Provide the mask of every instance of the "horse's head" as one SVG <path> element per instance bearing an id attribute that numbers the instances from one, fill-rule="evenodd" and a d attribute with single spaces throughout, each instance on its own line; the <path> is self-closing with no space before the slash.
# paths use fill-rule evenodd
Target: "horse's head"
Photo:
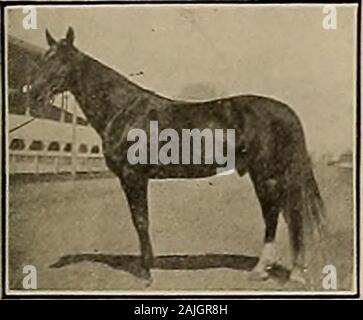
<path id="1" fill-rule="evenodd" d="M 72 84 L 75 80 L 75 67 L 79 51 L 73 46 L 74 38 L 74 31 L 70 26 L 65 38 L 58 41 L 56 41 L 46 29 L 46 38 L 49 48 L 46 52 L 39 66 L 39 69 L 32 80 L 30 93 L 32 98 L 36 103 L 37 105 L 41 106 L 51 100 L 54 95 L 58 94 L 71 89 Z"/>

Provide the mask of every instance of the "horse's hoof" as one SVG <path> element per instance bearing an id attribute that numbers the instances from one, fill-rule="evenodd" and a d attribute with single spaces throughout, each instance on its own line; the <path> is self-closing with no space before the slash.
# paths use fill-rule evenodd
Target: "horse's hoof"
<path id="1" fill-rule="evenodd" d="M 291 272 L 290 275 L 289 280 L 293 282 L 301 285 L 305 285 L 307 284 L 306 280 L 304 276 L 304 271 L 298 268 L 294 268 Z"/>
<path id="2" fill-rule="evenodd" d="M 268 273 L 266 270 L 252 270 L 249 276 L 249 280 L 256 281 L 264 281 L 268 279 L 269 278 L 269 274 Z"/>

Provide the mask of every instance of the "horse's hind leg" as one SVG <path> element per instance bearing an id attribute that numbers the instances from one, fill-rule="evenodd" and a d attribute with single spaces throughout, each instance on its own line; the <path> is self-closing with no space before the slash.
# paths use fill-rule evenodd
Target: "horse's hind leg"
<path id="1" fill-rule="evenodd" d="M 277 258 L 275 246 L 275 240 L 279 213 L 281 209 L 281 195 L 279 189 L 279 182 L 276 178 L 250 172 L 251 179 L 253 183 L 262 211 L 265 227 L 264 246 L 258 263 L 253 270 L 250 277 L 254 280 L 264 280 L 268 278 L 268 270 L 277 262 Z"/>
<path id="2" fill-rule="evenodd" d="M 153 265 L 153 252 L 149 233 L 149 229 L 147 192 L 148 182 L 146 179 L 136 177 L 132 178 L 130 174 L 128 177 L 120 178 L 121 184 L 127 198 L 131 213 L 132 220 L 138 234 L 141 256 L 141 262 L 144 274 L 142 276 L 149 280 L 151 279 L 150 270 Z"/>
<path id="3" fill-rule="evenodd" d="M 290 280 L 297 283 L 304 284 L 306 283 L 305 276 L 305 268 L 306 270 L 305 260 L 304 233 L 302 228 L 303 224 L 301 213 L 303 209 L 299 200 L 299 190 L 294 190 L 293 191 L 291 187 L 288 191 L 288 200 L 283 211 L 283 215 L 285 220 L 288 227 L 290 241 L 290 245 L 292 258 L 293 268 L 290 275 Z"/>

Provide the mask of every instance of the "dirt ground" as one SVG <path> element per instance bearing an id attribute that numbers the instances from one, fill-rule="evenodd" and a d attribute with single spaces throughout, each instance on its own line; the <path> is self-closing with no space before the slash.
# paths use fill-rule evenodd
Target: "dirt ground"
<path id="1" fill-rule="evenodd" d="M 156 257 L 155 267 L 152 271 L 153 282 L 149 286 L 138 274 L 138 242 L 125 199 L 116 178 L 89 179 L 72 181 L 60 181 L 29 183 L 11 181 L 9 191 L 10 208 L 9 227 L 9 283 L 11 289 L 22 289 L 23 265 L 34 265 L 37 270 L 37 285 L 39 290 L 93 290 L 142 292 L 169 291 L 206 291 L 210 292 L 227 291 L 237 294 L 249 291 L 323 290 L 321 283 L 323 266 L 329 264 L 336 266 L 338 290 L 352 290 L 353 270 L 354 217 L 351 170 L 324 166 L 318 166 L 316 173 L 325 202 L 330 229 L 322 245 L 310 245 L 310 268 L 308 273 L 309 285 L 303 286 L 288 282 L 289 252 L 286 225 L 280 219 L 277 242 L 282 265 L 271 270 L 271 277 L 262 283 L 249 280 L 249 272 L 257 262 L 263 243 L 263 222 L 258 203 L 248 176 L 241 178 L 235 175 L 196 180 L 152 181 L 149 187 L 149 199 L 151 226 L 150 230 Z M 319 251 L 325 247 L 325 257 Z"/>

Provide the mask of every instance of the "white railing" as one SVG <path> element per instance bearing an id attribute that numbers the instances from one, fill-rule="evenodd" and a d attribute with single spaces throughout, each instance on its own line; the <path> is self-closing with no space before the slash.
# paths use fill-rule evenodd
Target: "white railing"
<path id="1" fill-rule="evenodd" d="M 10 151 L 9 156 L 9 174 L 26 173 L 53 173 L 55 174 L 72 172 L 72 157 L 71 153 L 55 152 L 46 151 L 48 152 L 28 151 Z M 108 170 L 104 158 L 102 154 L 77 154 L 76 161 L 76 172 L 102 172 Z"/>

